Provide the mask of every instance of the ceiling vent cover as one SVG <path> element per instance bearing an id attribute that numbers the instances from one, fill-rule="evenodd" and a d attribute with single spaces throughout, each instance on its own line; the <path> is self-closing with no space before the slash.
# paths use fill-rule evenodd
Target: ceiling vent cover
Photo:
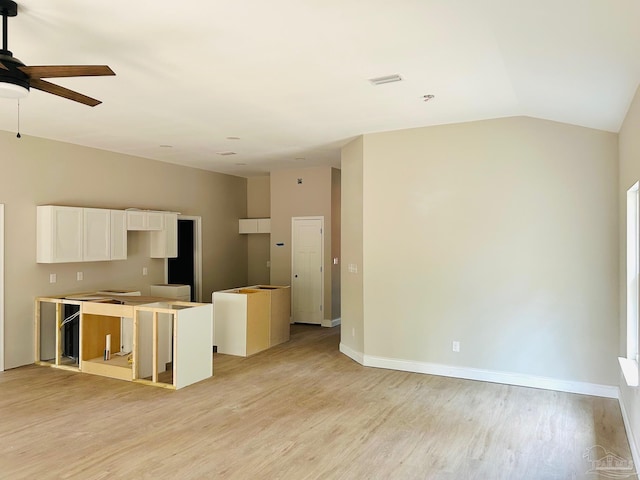
<path id="1" fill-rule="evenodd" d="M 216 151 L 217 155 L 226 156 L 235 155 L 236 153 L 237 152 L 229 151 L 223 151 L 221 152 L 217 152 Z"/>
<path id="2" fill-rule="evenodd" d="M 403 80 L 401 76 L 397 74 L 393 74 L 395 75 L 390 75 L 373 78 L 369 79 L 369 81 L 371 84 L 376 86 L 384 84 L 398 82 Z"/>

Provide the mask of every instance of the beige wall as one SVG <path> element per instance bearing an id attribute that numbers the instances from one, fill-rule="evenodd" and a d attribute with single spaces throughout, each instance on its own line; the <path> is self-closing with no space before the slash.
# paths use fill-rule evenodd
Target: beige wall
<path id="1" fill-rule="evenodd" d="M 247 239 L 248 259 L 248 285 L 267 284 L 270 282 L 270 269 L 267 262 L 270 260 L 270 235 L 266 234 L 249 234 Z M 270 176 L 261 176 L 259 177 L 252 177 L 247 179 L 247 218 L 270 218 Z"/>
<path id="2" fill-rule="evenodd" d="M 291 169 L 271 172 L 271 283 L 275 285 L 291 285 L 291 227 L 292 217 L 303 216 L 325 216 L 324 246 L 324 290 L 325 320 L 332 320 L 327 318 L 331 314 L 332 296 L 332 270 L 331 266 L 332 254 L 332 167 L 326 167 Z M 281 248 L 275 245 L 280 242 L 285 243 Z M 297 183 L 298 178 L 302 178 L 302 184 Z"/>
<path id="3" fill-rule="evenodd" d="M 627 190 L 640 180 L 640 89 L 638 89 L 619 133 L 619 185 L 618 194 L 620 215 L 619 216 L 620 258 L 620 314 L 619 318 L 620 334 L 619 355 L 626 357 L 626 303 L 627 299 L 626 290 L 626 194 Z M 630 435 L 630 444 L 639 447 L 640 435 L 640 390 L 636 387 L 628 387 L 622 375 L 619 375 L 620 399 L 627 416 L 631 430 Z M 634 459 L 640 456 L 640 452 L 636 450 Z"/>
<path id="4" fill-rule="evenodd" d="M 522 117 L 366 135 L 363 140 L 363 260 L 360 271 L 363 277 L 364 354 L 373 357 L 463 367 L 607 385 L 617 384 L 618 301 L 617 136 L 613 133 Z M 345 194 L 343 212 L 351 211 L 357 222 L 357 207 L 348 206 Z M 351 301 L 343 290 L 343 318 Z M 461 343 L 461 353 L 451 352 L 454 339 Z M 347 263 L 347 245 L 342 245 Z M 350 176 L 343 165 L 343 177 Z M 345 217 L 343 227 L 351 222 Z"/>
<path id="5" fill-rule="evenodd" d="M 147 292 L 149 284 L 164 282 L 164 260 L 148 258 L 148 232 L 128 232 L 129 258 L 124 261 L 45 265 L 36 263 L 36 205 L 47 204 L 116 208 L 134 207 L 172 210 L 202 217 L 203 265 L 203 300 L 210 301 L 212 291 L 247 284 L 246 244 L 238 239 L 238 219 L 247 215 L 246 179 L 168 164 L 26 136 L 18 140 L 13 133 L 0 132 L 0 163 L 3 174 L 0 178 L 0 203 L 5 203 L 5 368 L 33 363 L 33 306 L 35 297 L 106 288 L 134 288 Z M 57 283 L 49 284 L 49 273 L 57 273 Z M 83 271 L 84 281 L 76 281 L 76 271 Z M 149 276 L 142 276 L 142 266 L 148 267 Z"/>
<path id="6" fill-rule="evenodd" d="M 362 278 L 363 238 L 363 148 L 363 137 L 359 137 L 342 148 L 341 167 L 342 176 L 341 185 L 341 231 L 342 243 L 341 274 L 342 278 L 341 287 L 341 344 L 355 352 L 362 354 L 364 350 L 363 284 Z M 357 272 L 349 272 L 348 268 L 349 264 L 358 266 Z"/>

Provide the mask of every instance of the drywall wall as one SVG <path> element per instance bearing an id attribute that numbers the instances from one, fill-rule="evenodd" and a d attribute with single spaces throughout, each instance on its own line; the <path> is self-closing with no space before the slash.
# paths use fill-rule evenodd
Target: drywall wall
<path id="1" fill-rule="evenodd" d="M 34 361 L 33 316 L 35 297 L 106 288 L 135 288 L 147 293 L 149 284 L 164 282 L 164 260 L 148 258 L 149 238 L 147 232 L 128 232 L 129 259 L 122 261 L 48 265 L 36 263 L 36 205 L 48 204 L 113 208 L 119 209 L 131 207 L 171 210 L 202 217 L 203 265 L 203 299 L 210 299 L 213 291 L 246 284 L 247 265 L 246 246 L 238 238 L 238 218 L 246 217 L 246 179 L 163 163 L 24 135 L 18 140 L 13 133 L 0 132 L 0 164 L 3 173 L 0 177 L 0 203 L 5 203 L 5 257 L 6 261 L 5 310 L 5 367 L 10 368 L 30 363 Z M 49 284 L 49 273 L 57 273 L 57 283 Z M 83 271 L 84 280 L 79 282 L 75 279 L 78 271 Z M 142 267 L 148 267 L 148 276 L 142 276 Z"/>
<path id="2" fill-rule="evenodd" d="M 333 279 L 331 266 L 332 252 L 332 167 L 314 167 L 310 168 L 289 169 L 271 172 L 271 283 L 277 285 L 291 285 L 291 227 L 292 217 L 305 216 L 323 216 L 325 228 L 324 235 L 324 314 L 325 320 L 330 320 L 332 300 L 332 283 Z M 276 243 L 283 243 L 283 246 L 277 246 Z"/>
<path id="3" fill-rule="evenodd" d="M 618 316 L 618 253 L 617 134 L 529 118 L 520 117 L 365 135 L 363 143 L 363 263 L 364 354 L 379 359 L 406 360 L 420 364 L 438 364 L 605 385 L 617 384 Z M 452 352 L 452 341 L 460 341 L 460 353 Z M 343 294 L 343 310 L 349 302 Z"/>
<path id="4" fill-rule="evenodd" d="M 363 146 L 363 137 L 359 137 L 343 147 L 341 154 L 341 275 L 341 347 L 346 347 L 353 353 L 362 355 L 364 351 L 363 281 L 362 273 L 363 261 Z"/>
<path id="5" fill-rule="evenodd" d="M 626 357 L 626 303 L 627 299 L 626 278 L 626 194 L 627 190 L 640 180 L 640 88 L 638 88 L 619 133 L 619 177 L 618 198 L 619 202 L 620 274 L 620 304 L 619 327 L 620 333 L 619 356 Z M 626 414 L 628 421 L 628 434 L 631 447 L 635 448 L 634 459 L 640 458 L 640 399 L 640 389 L 636 387 L 628 387 L 623 376 L 619 373 L 620 399 L 623 410 Z"/>
<path id="6" fill-rule="evenodd" d="M 270 234 L 251 234 L 245 235 L 247 239 L 248 263 L 248 285 L 267 284 L 270 282 L 270 269 L 267 264 L 270 260 Z M 270 176 L 261 176 L 247 178 L 247 218 L 270 218 Z"/>

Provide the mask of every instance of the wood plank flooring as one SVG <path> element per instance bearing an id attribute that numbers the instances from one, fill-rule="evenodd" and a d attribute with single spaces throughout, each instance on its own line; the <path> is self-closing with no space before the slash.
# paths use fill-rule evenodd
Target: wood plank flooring
<path id="1" fill-rule="evenodd" d="M 363 367 L 338 352 L 339 327 L 331 329 L 309 326 L 292 326 L 292 341 L 248 358 L 214 355 L 214 377 L 176 392 L 85 374 L 34 366 L 20 368 L 0 373 L 0 478 L 5 479 L 334 479 L 594 479 L 607 477 L 589 472 L 593 465 L 584 456 L 588 449 L 598 445 L 628 461 L 631 457 L 617 400 Z"/>

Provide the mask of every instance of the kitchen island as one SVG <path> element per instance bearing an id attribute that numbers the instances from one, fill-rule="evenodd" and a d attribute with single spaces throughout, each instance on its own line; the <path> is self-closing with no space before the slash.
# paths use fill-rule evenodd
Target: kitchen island
<path id="1" fill-rule="evenodd" d="M 134 296 L 98 292 L 51 297 L 38 297 L 35 302 L 35 340 L 36 364 L 72 370 L 173 389 L 178 389 L 213 376 L 212 337 L 212 305 L 158 297 Z M 121 351 L 124 319 L 131 319 L 133 343 L 130 351 Z"/>
<path id="2" fill-rule="evenodd" d="M 290 305 L 291 299 L 289 286 L 255 285 L 214 292 L 211 296 L 214 310 L 214 327 L 213 342 L 219 353 L 246 357 L 288 341 L 290 337 Z"/>

